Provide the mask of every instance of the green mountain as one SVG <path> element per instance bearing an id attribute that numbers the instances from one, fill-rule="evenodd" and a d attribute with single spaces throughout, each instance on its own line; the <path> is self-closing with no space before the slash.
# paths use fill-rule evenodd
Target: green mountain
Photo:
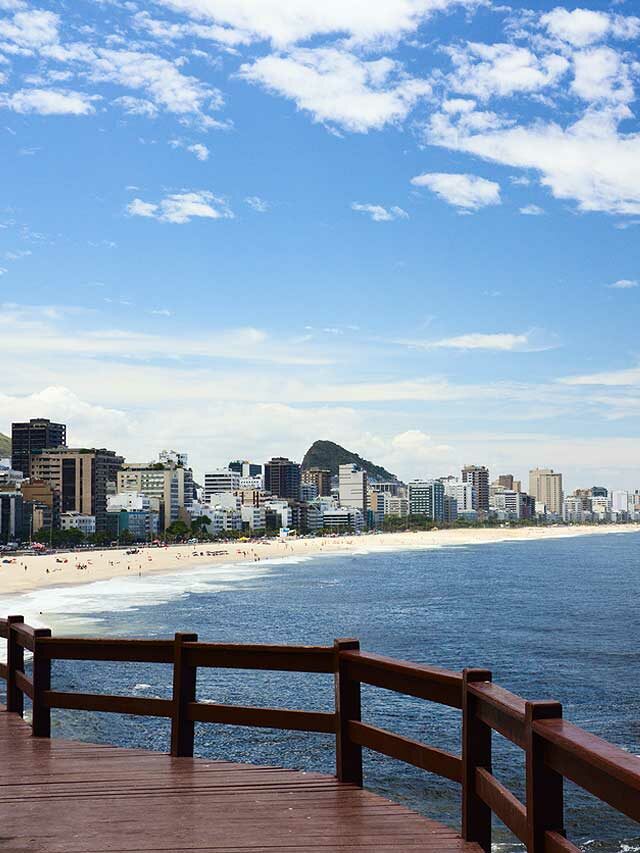
<path id="1" fill-rule="evenodd" d="M 0 434 L 0 457 L 4 458 L 11 456 L 11 439 L 7 436 L 1 433 Z"/>
<path id="2" fill-rule="evenodd" d="M 337 475 L 339 465 L 352 463 L 358 465 L 361 469 L 365 470 L 370 478 L 377 481 L 394 481 L 398 479 L 394 474 L 335 443 L 330 441 L 316 441 L 305 454 L 302 463 L 302 469 L 316 468 L 329 469 L 332 475 Z"/>

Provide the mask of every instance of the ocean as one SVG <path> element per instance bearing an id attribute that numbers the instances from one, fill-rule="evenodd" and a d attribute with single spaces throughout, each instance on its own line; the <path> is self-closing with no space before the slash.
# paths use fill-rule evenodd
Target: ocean
<path id="1" fill-rule="evenodd" d="M 182 572 L 178 575 L 133 577 L 0 599 L 0 613 L 25 612 L 61 633 L 110 636 L 167 637 L 178 631 L 197 631 L 202 641 L 331 644 L 335 637 L 357 637 L 366 651 L 454 669 L 475 666 L 491 668 L 495 682 L 529 699 L 559 699 L 567 719 L 637 755 L 640 751 L 640 534 L 613 534 L 388 553 L 361 553 L 267 561 Z M 199 724 L 196 731 L 196 755 L 333 773 L 334 753 L 331 736 Z M 215 702 L 324 710 L 332 708 L 332 682 L 330 676 L 199 670 L 198 697 Z M 365 750 L 365 785 L 440 822 L 459 827 L 460 806 L 458 786 Z M 367 687 L 363 687 L 363 720 L 456 752 L 460 745 L 460 713 L 422 701 Z M 53 684 L 60 689 L 167 697 L 171 694 L 171 669 L 161 665 L 55 663 Z M 640 827 L 567 783 L 566 790 L 566 827 L 569 837 L 586 851 L 625 853 L 640 851 Z M 53 736 L 164 750 L 168 749 L 169 723 L 160 720 L 62 711 L 54 712 Z M 524 764 L 521 751 L 494 734 L 495 764 L 500 780 L 522 797 Z M 496 823 L 495 849 L 508 853 L 522 849 L 505 828 Z"/>

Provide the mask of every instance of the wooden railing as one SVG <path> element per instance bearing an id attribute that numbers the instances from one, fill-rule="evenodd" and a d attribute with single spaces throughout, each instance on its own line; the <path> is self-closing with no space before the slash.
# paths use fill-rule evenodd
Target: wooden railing
<path id="1" fill-rule="evenodd" d="M 339 780 L 361 786 L 363 782 L 362 749 L 367 748 L 454 781 L 462 786 L 462 836 L 490 853 L 493 813 L 534 853 L 579 853 L 579 849 L 566 839 L 563 823 L 563 781 L 567 779 L 640 823 L 640 759 L 563 720 L 561 704 L 550 701 L 527 701 L 493 684 L 489 670 L 467 669 L 460 673 L 404 662 L 361 652 L 357 640 L 336 640 L 332 647 L 215 644 L 198 642 L 197 635 L 180 633 L 172 640 L 86 639 L 52 637 L 49 629 L 33 629 L 19 615 L 0 620 L 0 638 L 7 638 L 7 664 L 0 664 L 0 677 L 7 681 L 7 711 L 23 715 L 25 694 L 32 702 L 32 733 L 39 737 L 50 737 L 51 709 L 56 708 L 170 718 L 172 756 L 193 756 L 195 722 L 232 724 L 335 734 L 336 742 L 336 769 Z M 198 668 L 225 668 L 333 674 L 335 689 L 335 712 L 330 712 L 222 705 L 198 702 L 195 694 Z M 367 684 L 462 710 L 462 753 L 461 757 L 361 721 L 361 684 Z M 173 668 L 173 698 L 165 699 L 55 691 L 51 689 L 51 662 L 55 660 L 103 661 L 170 664 Z M 526 797 L 523 803 L 492 774 L 492 732 L 497 732 L 524 750 L 526 761 Z M 32 679 L 25 674 L 24 650 L 33 652 Z"/>

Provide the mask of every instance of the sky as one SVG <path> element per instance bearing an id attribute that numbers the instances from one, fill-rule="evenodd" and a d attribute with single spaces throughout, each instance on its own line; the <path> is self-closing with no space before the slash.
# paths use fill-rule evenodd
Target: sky
<path id="1" fill-rule="evenodd" d="M 38 2 L 0 0 L 0 431 L 9 432 L 11 420 L 43 416 L 69 423 L 69 444 L 115 448 L 131 461 L 149 460 L 163 447 L 187 451 L 197 474 L 237 458 L 263 461 L 276 454 L 299 460 L 314 439 L 332 439 L 404 477 L 441 476 L 472 462 L 523 478 L 536 465 L 561 470 L 568 488 L 601 484 L 640 489 L 640 346 L 638 335 L 640 292 L 640 21 L 631 2 L 505 4 L 483 0 L 192 0 Z"/>

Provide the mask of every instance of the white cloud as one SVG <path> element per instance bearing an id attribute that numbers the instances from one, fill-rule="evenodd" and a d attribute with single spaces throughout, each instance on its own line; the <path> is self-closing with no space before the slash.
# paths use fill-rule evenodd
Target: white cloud
<path id="1" fill-rule="evenodd" d="M 2 267 L 0 267 L 0 276 L 5 275 L 8 271 L 6 268 Z"/>
<path id="2" fill-rule="evenodd" d="M 144 90 L 156 105 L 178 115 L 198 114 L 206 121 L 205 110 L 211 108 L 218 109 L 222 104 L 222 97 L 219 91 L 203 83 L 194 77 L 183 74 L 176 63 L 150 53 L 127 50 L 98 49 L 90 62 L 89 78 L 96 82 L 110 82 L 127 88 Z"/>
<path id="3" fill-rule="evenodd" d="M 631 116 L 627 107 L 588 110 L 583 117 L 565 129 L 554 122 L 540 121 L 524 126 L 506 126 L 491 114 L 481 113 L 464 114 L 454 119 L 443 112 L 434 114 L 427 126 L 427 140 L 433 144 L 477 155 L 487 160 L 522 169 L 535 169 L 540 173 L 542 184 L 549 187 L 556 198 L 575 200 L 581 210 L 633 215 L 640 213 L 640 133 L 620 133 L 617 127 L 621 120 Z"/>
<path id="4" fill-rule="evenodd" d="M 198 160 L 203 162 L 207 160 L 210 156 L 210 152 L 206 145 L 200 143 L 196 143 L 187 146 L 186 149 L 195 156 Z"/>
<path id="5" fill-rule="evenodd" d="M 447 77 L 447 85 L 451 90 L 486 100 L 494 96 L 504 97 L 517 93 L 532 93 L 556 85 L 569 67 L 569 63 L 566 58 L 557 54 L 547 54 L 540 59 L 528 49 L 509 44 L 486 44 L 469 42 L 463 47 L 449 47 L 444 49 L 455 65 L 455 72 Z"/>
<path id="6" fill-rule="evenodd" d="M 624 279 L 620 279 L 610 284 L 606 285 L 609 289 L 630 289 L 635 288 L 639 286 L 639 282 L 636 280 Z"/>
<path id="7" fill-rule="evenodd" d="M 519 212 L 524 215 L 537 216 L 542 215 L 545 213 L 544 209 L 534 204 L 529 204 L 520 208 Z"/>
<path id="8" fill-rule="evenodd" d="M 439 348 L 447 348 L 465 350 L 484 350 L 513 351 L 528 348 L 530 342 L 528 334 L 500 333 L 495 334 L 469 333 L 464 335 L 447 338 L 423 344 L 424 348 L 432 349 Z"/>
<path id="9" fill-rule="evenodd" d="M 374 222 L 384 222 L 408 218 L 408 213 L 400 207 L 394 206 L 388 208 L 375 204 L 364 204 L 353 202 L 351 208 L 355 211 L 362 212 L 368 214 Z"/>
<path id="10" fill-rule="evenodd" d="M 334 124 L 349 131 L 362 133 L 404 120 L 419 100 L 431 94 L 431 87 L 428 81 L 406 75 L 399 63 L 387 58 L 365 61 L 348 52 L 334 48 L 297 49 L 286 55 L 270 55 L 242 65 L 238 73 L 245 79 L 262 85 L 269 91 L 294 100 L 299 110 L 308 111 L 316 122 Z"/>
<path id="11" fill-rule="evenodd" d="M 589 385 L 616 386 L 631 386 L 640 385 L 640 367 L 635 367 L 618 370 L 607 371 L 591 374 L 566 377 L 559 380 L 559 383 L 567 385 Z"/>
<path id="12" fill-rule="evenodd" d="M 252 33 L 256 39 L 269 40 L 281 47 L 322 35 L 347 35 L 353 42 L 371 42 L 394 41 L 402 35 L 413 32 L 420 24 L 435 12 L 459 5 L 476 6 L 474 0 L 464 3 L 453 0 L 376 0 L 375 4 L 367 0 L 326 0 L 322 3 L 312 0 L 259 0 L 160 0 L 161 4 L 177 12 L 185 13 L 197 20 L 211 21 L 247 33 Z"/>
<path id="13" fill-rule="evenodd" d="M 152 18 L 147 11 L 136 12 L 132 19 L 134 26 L 145 30 L 155 38 L 162 41 L 171 42 L 191 36 L 206 40 L 210 40 L 229 47 L 233 47 L 250 43 L 252 39 L 252 35 L 239 29 L 216 25 L 207 25 L 196 23 L 173 23 Z"/>
<path id="14" fill-rule="evenodd" d="M 170 317 L 174 313 L 169 310 L 170 309 L 164 309 L 155 309 L 150 311 L 150 314 L 157 316 Z"/>
<path id="15" fill-rule="evenodd" d="M 488 205 L 501 204 L 500 187 L 498 183 L 471 174 L 431 173 L 426 173 L 410 179 L 413 185 L 427 188 L 450 204 L 466 211 L 474 211 Z"/>
<path id="16" fill-rule="evenodd" d="M 147 117 L 148 118 L 155 118 L 158 114 L 158 108 L 154 103 L 148 100 L 129 96 L 121 96 L 113 101 L 114 104 L 120 106 L 127 114 Z"/>
<path id="17" fill-rule="evenodd" d="M 18 11 L 9 19 L 0 20 L 0 40 L 6 40 L 9 44 L 4 48 L 11 52 L 11 46 L 15 47 L 18 52 L 30 53 L 46 45 L 52 44 L 58 41 L 59 16 L 55 13 L 43 10 L 32 9 L 23 11 Z"/>
<path id="18" fill-rule="evenodd" d="M 157 203 L 146 202 L 138 198 L 133 199 L 127 206 L 127 210 L 130 215 L 158 219 L 156 220 L 177 224 L 183 224 L 189 222 L 192 218 L 225 219 L 233 218 L 233 214 L 223 198 L 214 196 L 210 191 L 199 191 L 175 193 L 170 194 Z"/>
<path id="19" fill-rule="evenodd" d="M 59 115 L 87 115 L 95 112 L 93 102 L 100 99 L 99 96 L 68 90 L 48 89 L 23 89 L 10 94 L 0 94 L 0 106 L 22 114 Z"/>
<path id="20" fill-rule="evenodd" d="M 255 211 L 259 213 L 266 213 L 270 207 L 268 202 L 261 198 L 257 196 L 250 196 L 245 198 L 245 203 L 251 208 Z"/>
<path id="21" fill-rule="evenodd" d="M 562 7 L 558 7 L 540 17 L 540 22 L 552 36 L 577 47 L 584 47 L 602 40 L 608 35 L 622 39 L 630 39 L 640 34 L 640 18 L 629 16 L 613 15 L 603 12 L 580 8 L 570 11 Z"/>
<path id="22" fill-rule="evenodd" d="M 603 46 L 577 52 L 573 56 L 575 75 L 570 88 L 577 96 L 590 103 L 604 101 L 628 103 L 634 100 L 634 90 L 631 80 L 631 73 L 629 67 L 615 50 Z"/>

